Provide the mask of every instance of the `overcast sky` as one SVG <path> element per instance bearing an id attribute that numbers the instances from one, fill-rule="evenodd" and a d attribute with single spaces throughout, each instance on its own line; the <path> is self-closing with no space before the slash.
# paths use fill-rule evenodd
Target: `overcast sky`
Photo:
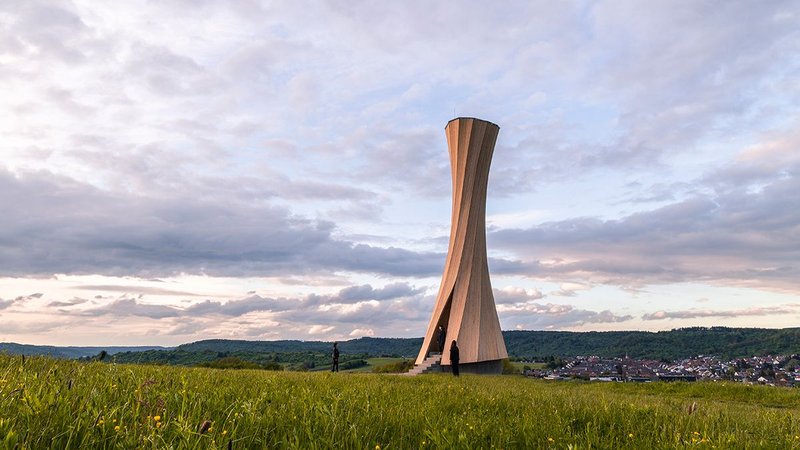
<path id="1" fill-rule="evenodd" d="M 487 236 L 491 275 L 502 329 L 605 330 L 660 330 L 691 326 L 797 327 L 800 317 L 800 3 L 750 1 L 406 2 L 108 1 L 0 1 L 0 341 L 61 345 L 175 344 L 208 338 L 273 339 L 346 339 L 363 336 L 412 337 L 424 335 L 443 267 L 450 225 L 450 170 L 443 127 L 454 116 L 475 116 L 501 126 L 489 178 Z"/>

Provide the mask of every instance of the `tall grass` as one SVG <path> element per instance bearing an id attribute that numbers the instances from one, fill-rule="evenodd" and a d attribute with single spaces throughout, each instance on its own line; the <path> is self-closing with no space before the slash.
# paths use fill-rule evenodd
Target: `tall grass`
<path id="1" fill-rule="evenodd" d="M 0 356 L 0 448 L 196 448 L 359 448 L 363 449 L 452 448 L 800 448 L 800 393 L 793 389 L 708 383 L 600 384 L 576 382 L 549 382 L 514 376 L 463 376 L 458 378 L 442 375 L 407 377 L 392 375 L 270 372 L 257 370 L 230 371 L 213 369 L 81 363 L 40 357 L 28 358 L 23 365 L 20 357 Z M 204 432 L 200 426 L 210 420 Z"/>

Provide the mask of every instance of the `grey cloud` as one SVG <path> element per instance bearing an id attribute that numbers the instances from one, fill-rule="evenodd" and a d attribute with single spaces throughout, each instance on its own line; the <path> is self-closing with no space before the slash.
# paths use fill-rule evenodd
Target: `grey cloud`
<path id="1" fill-rule="evenodd" d="M 7 212 L 0 240 L 8 243 L 0 252 L 0 262 L 5 275 L 32 275 L 53 273 L 164 276 L 177 273 L 203 273 L 211 275 L 297 275 L 343 271 L 367 272 L 403 276 L 427 276 L 441 271 L 442 254 L 417 252 L 391 247 L 385 248 L 337 240 L 332 235 L 333 223 L 306 220 L 289 214 L 285 209 L 228 199 L 206 200 L 182 196 L 148 197 L 109 193 L 69 179 L 42 172 L 18 177 L 0 170 L 0 188 L 5 194 L 0 200 L 0 207 Z M 24 211 L 15 205 L 26 204 Z"/>
<path id="2" fill-rule="evenodd" d="M 76 325 L 78 321 L 74 319 L 68 319 L 61 317 L 56 320 L 40 320 L 35 322 L 12 320 L 8 320 L 8 317 L 3 317 L 3 332 L 10 334 L 27 335 L 31 334 L 52 332 L 58 330 L 67 330 Z"/>
<path id="3" fill-rule="evenodd" d="M 72 289 L 79 290 L 101 291 L 108 292 L 120 292 L 134 294 L 163 295 L 182 296 L 199 296 L 199 294 L 189 292 L 172 290 L 164 288 L 143 286 L 127 285 L 81 285 L 72 287 Z"/>
<path id="4" fill-rule="evenodd" d="M 724 282 L 767 288 L 798 290 L 800 277 L 800 249 L 794 224 L 800 223 L 800 178 L 786 176 L 775 180 L 758 191 L 739 190 L 712 195 L 700 195 L 649 211 L 632 214 L 617 220 L 602 220 L 594 218 L 579 218 L 542 224 L 534 228 L 497 230 L 487 236 L 490 248 L 498 247 L 512 252 L 521 258 L 535 258 L 539 261 L 529 273 L 533 276 L 564 278 L 570 276 L 628 286 L 687 281 Z M 545 264 L 540 261 L 557 261 Z"/>
<path id="5" fill-rule="evenodd" d="M 636 15 L 637 20 L 630 20 L 635 10 L 630 3 L 624 1 L 599 4 L 594 7 L 594 25 L 598 45 L 610 45 L 618 48 L 619 39 L 627 39 L 628 64 L 598 72 L 600 86 L 599 95 L 628 95 L 630 100 L 622 104 L 624 109 L 620 115 L 620 128 L 627 131 L 620 141 L 619 150 L 608 154 L 607 158 L 636 158 L 643 154 L 686 149 L 703 137 L 724 135 L 742 125 L 750 126 L 748 114 L 763 108 L 759 101 L 769 89 L 761 83 L 767 79 L 783 77 L 779 56 L 789 50 L 798 32 L 790 20 L 775 20 L 786 9 L 789 3 L 776 2 L 765 8 L 758 4 L 696 5 L 692 8 L 678 12 L 668 3 L 655 3 L 649 14 Z"/>
<path id="6" fill-rule="evenodd" d="M 170 335 L 195 335 L 199 333 L 202 333 L 215 325 L 215 323 L 207 320 L 183 319 L 181 321 L 166 331 L 165 334 Z"/>
<path id="7" fill-rule="evenodd" d="M 69 307 L 85 303 L 89 300 L 85 299 L 76 297 L 70 300 L 62 301 L 55 301 L 51 302 L 46 306 L 51 307 Z"/>
<path id="8" fill-rule="evenodd" d="M 638 183 L 629 185 L 633 192 L 629 197 L 618 203 L 639 203 L 662 202 L 673 202 L 688 195 L 697 194 L 697 186 L 683 182 L 678 182 L 669 184 L 661 183 L 656 183 L 644 189 Z"/>
<path id="9" fill-rule="evenodd" d="M 3 4 L 0 9 L 5 9 L 18 19 L 12 22 L 11 30 L 21 40 L 43 54 L 53 58 L 62 63 L 73 64 L 85 61 L 85 56 L 80 47 L 86 37 L 84 33 L 89 30 L 86 25 L 75 11 L 71 10 L 69 3 L 55 5 L 49 2 L 31 1 L 12 2 Z"/>
<path id="10" fill-rule="evenodd" d="M 324 305 L 352 304 L 374 300 L 388 304 L 395 300 L 415 299 L 425 290 L 413 287 L 405 283 L 393 283 L 381 288 L 374 288 L 370 285 L 352 286 L 341 290 L 335 295 L 321 295 L 313 294 L 298 298 L 270 298 L 253 295 L 224 302 L 215 300 L 206 300 L 192 304 L 185 308 L 143 303 L 137 299 L 124 297 L 104 306 L 82 310 L 78 314 L 92 316 L 112 315 L 117 316 L 142 316 L 156 319 L 171 317 L 181 317 L 196 318 L 212 315 L 219 315 L 231 317 L 238 317 L 255 312 L 270 312 L 282 316 L 310 317 L 318 313 L 321 319 L 338 316 L 335 311 L 320 309 Z M 53 302 L 63 306 L 79 304 L 71 302 Z"/>
<path id="11" fill-rule="evenodd" d="M 800 131 L 795 127 L 788 130 L 769 133 L 763 136 L 760 142 L 743 150 L 736 159 L 727 163 L 708 174 L 701 179 L 702 184 L 712 187 L 715 191 L 724 192 L 746 189 L 761 184 L 770 184 L 776 180 L 791 177 L 797 177 L 800 172 Z"/>
<path id="12" fill-rule="evenodd" d="M 353 286 L 342 289 L 333 299 L 346 302 L 366 300 L 383 300 L 416 295 L 425 290 L 420 288 L 415 288 L 406 283 L 401 282 L 397 282 L 386 285 L 382 288 L 376 289 L 368 284 L 357 286 Z"/>
<path id="13" fill-rule="evenodd" d="M 219 314 L 227 316 L 237 317 L 251 312 L 264 311 L 283 311 L 294 307 L 298 307 L 302 305 L 302 301 L 295 299 L 287 299 L 283 298 L 279 299 L 264 298 L 257 295 L 253 295 L 246 298 L 237 300 L 231 300 L 224 303 L 210 300 L 194 304 L 183 311 L 183 314 L 191 316 L 201 316 L 207 314 Z"/>
<path id="14" fill-rule="evenodd" d="M 504 125 L 495 163 L 490 187 L 492 195 L 508 195 L 601 166 L 650 167 L 664 155 L 690 151 L 700 140 L 739 129 L 751 129 L 794 106 L 764 105 L 774 81 L 791 76 L 779 63 L 794 53 L 797 31 L 791 20 L 778 20 L 783 12 L 792 11 L 791 3 L 696 4 L 676 9 L 668 2 L 655 2 L 646 7 L 624 2 L 608 2 L 590 6 L 517 3 L 487 12 L 477 4 L 460 8 L 414 1 L 387 13 L 385 5 L 316 5 L 314 18 L 308 16 L 308 5 L 206 4 L 177 13 L 178 6 L 155 3 L 138 7 L 130 29 L 88 29 L 81 9 L 35 2 L 10 3 L 9 12 L 30 18 L 17 32 L 26 40 L 42 32 L 68 43 L 95 35 L 111 49 L 89 51 L 85 57 L 101 66 L 97 79 L 104 83 L 121 72 L 127 74 L 109 91 L 126 92 L 144 82 L 182 115 L 182 123 L 163 123 L 159 117 L 144 122 L 169 134 L 181 134 L 194 151 L 201 145 L 210 149 L 201 166 L 216 170 L 228 146 L 218 133 L 236 129 L 239 124 L 255 124 L 225 137 L 258 136 L 293 150 L 328 146 L 336 157 L 351 162 L 352 188 L 379 185 L 448 197 L 448 166 L 441 127 L 454 108 L 485 113 Z M 219 47 L 210 46 L 211 57 L 196 49 L 150 44 L 152 31 L 173 34 L 172 25 L 195 25 L 198 34 L 209 33 L 209 10 L 230 17 L 248 39 L 219 38 Z M 167 158 L 178 151 L 184 160 L 193 156 L 183 141 L 169 144 L 160 156 L 140 156 L 155 161 L 141 177 L 143 186 L 188 177 Z M 124 126 L 148 114 L 140 108 L 148 99 L 113 97 L 134 104 L 122 113 Z M 600 137 L 584 137 L 599 123 L 608 124 L 608 132 Z M 202 102 L 167 97 L 188 92 L 202 95 Z M 269 108 L 254 107 L 252 98 L 269 98 Z M 316 174 L 340 178 L 342 174 L 315 168 Z M 474 58 L 464 58 L 463 47 L 471 47 Z M 306 185 L 307 190 L 324 194 L 328 190 Z M 112 176 L 127 164 L 113 164 Z M 381 102 L 378 93 L 388 93 L 391 100 Z M 559 33 L 563 29 L 585 30 L 581 33 Z M 547 102 L 554 91 L 561 101 Z M 99 158 L 116 159 L 104 151 Z M 119 142 L 121 133 L 108 133 Z M 203 55 L 217 64 L 202 62 Z"/>
<path id="15" fill-rule="evenodd" d="M 385 301 L 367 300 L 355 303 L 333 303 L 309 304 L 308 306 L 284 311 L 275 316 L 280 320 L 286 322 L 310 324 L 343 324 L 360 327 L 369 326 L 379 323 L 386 324 L 396 329 L 405 324 L 410 324 L 417 329 L 429 317 L 433 304 L 433 297 L 418 296 L 399 298 Z"/>
<path id="16" fill-rule="evenodd" d="M 0 310 L 5 309 L 15 304 L 21 304 L 34 299 L 38 299 L 43 297 L 43 293 L 36 293 L 24 296 L 19 296 L 13 299 L 4 300 L 0 297 Z"/>
<path id="17" fill-rule="evenodd" d="M 794 53 L 799 32 L 791 20 L 793 7 L 787 2 L 773 2 L 767 7 L 755 3 L 694 5 L 680 11 L 668 2 L 654 2 L 644 10 L 628 1 L 593 4 L 588 23 L 570 25 L 592 31 L 572 39 L 533 41 L 506 69 L 509 84 L 522 80 L 549 93 L 553 90 L 545 84 L 554 82 L 577 95 L 553 105 L 547 103 L 496 119 L 504 124 L 489 189 L 490 195 L 505 195 L 534 188 L 539 184 L 570 179 L 600 168 L 655 172 L 676 155 L 694 151 L 705 142 L 723 139 L 773 125 L 774 121 L 797 114 L 797 94 L 790 88 L 789 101 L 776 101 L 776 86 L 791 78 L 794 70 L 785 70 L 785 56 Z M 553 73 L 566 74 L 558 82 L 545 75 L 540 83 L 529 82 L 533 75 L 554 64 L 563 65 Z M 668 199 L 671 194 L 663 191 L 638 200 Z M 505 133 L 513 133 L 513 142 L 502 142 Z"/>
<path id="18" fill-rule="evenodd" d="M 111 316 L 122 317 L 135 316 L 144 317 L 152 319 L 160 319 L 179 316 L 182 313 L 180 309 L 169 306 L 154 304 L 146 304 L 138 302 L 136 299 L 126 298 L 122 298 L 100 307 L 80 311 L 76 313 L 83 316 L 90 316 L 94 317 L 101 316 Z"/>
<path id="19" fill-rule="evenodd" d="M 508 287 L 510 288 L 498 289 L 493 289 L 494 297 L 496 304 L 512 304 L 525 303 L 542 299 L 546 296 L 538 289 L 527 290 L 522 288 Z"/>
<path id="20" fill-rule="evenodd" d="M 577 294 L 574 290 L 562 289 L 558 289 L 560 290 L 553 291 L 548 294 L 550 295 L 566 297 L 573 297 L 577 295 Z"/>
<path id="21" fill-rule="evenodd" d="M 403 282 L 396 282 L 377 289 L 368 284 L 363 285 L 351 286 L 341 289 L 338 293 L 331 295 L 322 295 L 312 294 L 307 296 L 301 304 L 306 309 L 312 307 L 329 304 L 353 304 L 368 301 L 375 301 L 387 303 L 387 301 L 391 300 L 412 298 L 420 296 L 427 289 L 415 287 Z"/>
<path id="22" fill-rule="evenodd" d="M 378 180 L 384 189 L 392 185 L 409 188 L 429 196 L 450 196 L 449 162 L 443 141 L 444 135 L 440 128 L 428 127 L 418 130 L 399 131 L 386 128 L 381 124 L 378 124 L 369 136 L 377 136 L 360 143 L 362 147 L 366 147 L 366 160 L 364 165 L 355 175 L 356 179 Z"/>
<path id="23" fill-rule="evenodd" d="M 64 322 L 85 324 L 100 323 L 106 324 L 114 320 L 138 320 L 140 324 L 157 323 L 165 336 L 223 336 L 246 336 L 264 338 L 302 334 L 313 324 L 319 332 L 330 336 L 342 330 L 375 328 L 375 324 L 381 324 L 381 335 L 417 336 L 429 317 L 433 304 L 433 296 L 423 294 L 419 288 L 389 285 L 380 289 L 361 286 L 354 286 L 341 290 L 347 295 L 364 299 L 350 303 L 342 301 L 340 293 L 325 296 L 311 295 L 305 297 L 272 299 L 253 295 L 225 302 L 208 300 L 184 308 L 159 304 L 147 304 L 137 299 L 124 297 L 99 307 L 85 309 L 71 308 L 58 310 Z M 594 323 L 615 323 L 630 320 L 631 316 L 619 315 L 607 310 L 600 312 L 578 309 L 571 305 L 538 303 L 542 293 L 534 290 L 526 291 L 507 289 L 497 291 L 499 297 L 514 298 L 519 301 L 498 302 L 498 310 L 501 322 L 507 328 L 522 325 L 528 328 L 565 328 Z M 41 329 L 46 332 L 49 326 Z"/>
<path id="24" fill-rule="evenodd" d="M 697 309 L 678 311 L 665 311 L 663 310 L 643 315 L 641 319 L 650 321 L 654 320 L 677 319 L 708 318 L 730 318 L 752 316 L 764 316 L 784 314 L 792 314 L 798 312 L 797 305 L 782 305 L 784 306 L 759 307 L 737 310 L 697 310 Z"/>
<path id="25" fill-rule="evenodd" d="M 575 308 L 573 305 L 559 304 L 525 303 L 527 304 L 507 305 L 498 308 L 498 314 L 504 329 L 518 328 L 535 329 L 559 329 L 583 325 L 590 323 L 613 323 L 624 322 L 634 318 L 630 315 L 618 315 L 608 310 L 604 310 L 599 312 Z"/>
<path id="26" fill-rule="evenodd" d="M 269 298 L 253 295 L 228 301 L 205 300 L 184 308 L 160 304 L 147 304 L 138 299 L 124 297 L 99 307 L 84 309 L 60 309 L 59 314 L 67 318 L 79 318 L 83 320 L 134 319 L 155 320 L 166 329 L 165 335 L 195 335 L 202 331 L 206 337 L 221 327 L 234 327 L 238 335 L 266 337 L 276 337 L 276 327 L 281 326 L 284 333 L 289 329 L 307 329 L 310 324 L 319 324 L 318 329 L 332 334 L 340 324 L 352 328 L 365 328 L 378 323 L 384 324 L 384 335 L 406 334 L 405 329 L 418 329 L 427 318 L 433 305 L 432 297 L 422 295 L 420 289 L 397 283 L 381 288 L 373 288 L 368 285 L 342 289 L 349 300 L 343 300 L 338 293 L 331 295 L 312 295 L 294 298 Z M 355 301 L 360 296 L 363 300 Z"/>
<path id="27" fill-rule="evenodd" d="M 523 261 L 515 259 L 500 258 L 494 257 L 488 257 L 488 265 L 490 273 L 502 275 L 534 274 L 539 272 L 539 263 L 535 261 Z M 487 234 L 490 232 L 487 229 Z M 490 243 L 489 248 L 492 248 Z"/>

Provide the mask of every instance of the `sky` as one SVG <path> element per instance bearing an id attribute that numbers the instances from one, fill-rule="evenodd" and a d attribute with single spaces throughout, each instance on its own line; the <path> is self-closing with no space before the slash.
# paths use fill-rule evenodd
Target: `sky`
<path id="1" fill-rule="evenodd" d="M 81 0 L 0 0 L 0 341 L 58 345 L 175 345 L 207 338 L 340 340 L 362 337 L 420 337 L 426 332 L 444 264 L 450 227 L 451 180 L 444 127 L 455 116 L 479 117 L 501 126 L 489 177 L 486 232 L 491 278 L 503 330 L 665 330 L 691 326 L 790 327 L 800 323 L 800 26 L 800 5 L 795 1 L 525 1 L 285 2 L 186 0 L 112 2 Z"/>

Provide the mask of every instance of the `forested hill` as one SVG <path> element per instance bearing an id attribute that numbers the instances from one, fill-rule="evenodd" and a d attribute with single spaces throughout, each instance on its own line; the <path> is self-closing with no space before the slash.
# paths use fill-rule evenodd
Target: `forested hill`
<path id="1" fill-rule="evenodd" d="M 527 358 L 558 356 L 594 355 L 608 357 L 627 355 L 634 358 L 675 359 L 700 355 L 715 355 L 728 358 L 770 354 L 800 354 L 800 328 L 776 329 L 737 328 L 714 327 L 709 328 L 697 327 L 658 332 L 630 331 L 590 332 L 542 331 L 503 331 L 508 352 L 511 357 Z M 206 340 L 179 346 L 177 350 L 189 351 L 304 352 L 328 352 L 331 346 L 330 342 L 312 341 L 252 341 Z M 416 357 L 422 342 L 422 338 L 377 338 L 365 337 L 339 343 L 343 352 L 373 356 L 390 355 Z"/>
<path id="2" fill-rule="evenodd" d="M 189 352 L 207 351 L 220 352 L 286 353 L 309 352 L 321 352 L 328 353 L 331 349 L 332 343 L 323 341 L 301 341 L 295 340 L 261 341 L 229 340 L 214 339 L 195 342 L 178 346 L 175 350 Z M 347 353 L 375 356 L 393 355 L 402 356 L 415 356 L 422 344 L 422 338 L 383 338 L 364 337 L 340 342 L 340 348 L 346 348 Z"/>
<path id="3" fill-rule="evenodd" d="M 168 350 L 168 347 L 154 346 L 50 346 L 23 344 L 4 342 L 0 342 L 0 352 L 11 354 L 38 355 L 47 355 L 59 358 L 75 359 L 95 355 L 102 351 L 106 351 L 109 355 L 124 352 L 136 352 L 152 350 L 156 351 L 161 350 Z"/>
<path id="4" fill-rule="evenodd" d="M 773 354 L 791 355 L 800 353 L 800 328 L 772 329 L 714 327 L 710 328 L 698 327 L 658 332 L 631 331 L 593 332 L 534 331 L 505 331 L 504 336 L 509 356 L 528 358 L 552 355 L 559 356 L 594 355 L 606 357 L 627 356 L 635 358 L 666 359 L 671 360 L 699 355 L 714 355 L 726 358 Z"/>
<path id="5" fill-rule="evenodd" d="M 510 357 L 530 359 L 551 356 L 597 355 L 605 357 L 628 356 L 638 358 L 667 359 L 671 360 L 703 354 L 729 358 L 771 354 L 800 354 L 800 328 L 772 329 L 714 327 L 710 328 L 697 327 L 658 332 L 626 331 L 598 332 L 533 331 L 504 331 L 504 337 Z M 82 347 L 80 352 L 68 347 L 21 346 L 17 344 L 0 344 L 0 350 L 10 353 L 45 354 L 66 357 L 77 357 L 105 350 L 114 354 L 118 362 L 159 362 L 171 364 L 195 361 L 200 353 L 206 355 L 203 359 L 215 358 L 217 354 L 259 355 L 259 360 L 270 354 L 285 354 L 329 354 L 331 342 L 286 340 L 275 341 L 204 340 L 173 348 L 143 351 L 148 348 L 128 348 L 127 353 L 122 347 Z M 392 356 L 415 357 L 422 343 L 422 338 L 379 338 L 365 337 L 341 342 L 339 346 L 343 354 L 370 356 Z"/>

